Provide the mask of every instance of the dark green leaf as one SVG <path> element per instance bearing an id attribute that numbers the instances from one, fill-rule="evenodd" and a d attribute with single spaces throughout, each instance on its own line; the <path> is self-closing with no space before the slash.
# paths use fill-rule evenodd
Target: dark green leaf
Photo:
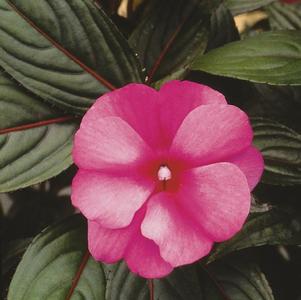
<path id="1" fill-rule="evenodd" d="M 279 209 L 275 208 L 265 213 L 257 213 L 251 214 L 248 220 L 241 231 L 238 234 L 228 241 L 218 244 L 215 249 L 211 254 L 208 261 L 213 261 L 220 257 L 232 252 L 251 247 L 256 247 L 266 245 L 292 245 L 301 244 L 301 215 L 300 211 Z"/>
<path id="2" fill-rule="evenodd" d="M 251 116 L 263 117 L 277 121 L 295 130 L 300 131 L 301 129 L 300 111 L 301 109 L 301 86 L 279 86 L 264 84 L 254 84 L 257 93 L 255 94 L 253 99 L 249 101 L 250 105 L 256 101 L 258 102 L 258 106 L 254 108 L 254 112 L 251 112 Z"/>
<path id="3" fill-rule="evenodd" d="M 96 98 L 116 86 L 120 86 L 133 81 L 141 81 L 140 67 L 138 62 L 127 42 L 107 16 L 89 0 L 53 0 L 49 1 L 43 0 L 39 1 L 29 0 L 0 0 L 0 64 L 7 72 L 28 89 L 48 101 L 56 104 L 70 111 L 81 112 L 90 106 Z"/>
<path id="4" fill-rule="evenodd" d="M 274 298 L 270 287 L 264 275 L 261 271 L 257 264 L 253 263 L 250 257 L 245 257 L 236 255 L 213 263 L 208 266 L 208 270 L 216 280 L 224 291 L 229 300 L 273 300 Z M 218 299 L 212 295 L 214 297 L 210 297 L 204 299 Z"/>
<path id="5" fill-rule="evenodd" d="M 81 217 L 78 215 L 68 219 L 61 223 L 48 228 L 35 238 L 25 253 L 16 271 L 9 288 L 8 300 L 31 299 L 29 300 L 54 299 L 65 299 L 70 289 L 76 274 L 80 275 L 78 283 L 75 287 L 73 294 L 73 299 L 92 299 L 99 300 L 104 299 L 105 289 L 105 277 L 102 267 L 90 257 L 86 262 L 81 274 L 78 274 L 80 265 L 83 264 L 83 257 L 86 257 L 86 228 L 85 223 Z"/>
<path id="6" fill-rule="evenodd" d="M 6 299 L 7 291 L 10 281 L 18 264 L 21 259 L 23 254 L 27 248 L 30 243 L 31 239 L 27 238 L 28 239 L 21 239 L 15 240 L 5 244 L 5 243 L 1 245 L 2 249 L 1 258 L 1 280 L 0 295 L 1 299 Z"/>
<path id="7" fill-rule="evenodd" d="M 211 51 L 205 55 L 199 55 L 192 65 L 192 69 L 204 71 L 208 73 L 229 77 L 258 82 L 280 85 L 301 85 L 301 31 L 279 31 L 277 32 L 265 32 L 244 40 L 227 44 L 227 45 Z"/>
<path id="8" fill-rule="evenodd" d="M 279 185 L 284 185 L 301 184 L 301 135 L 289 128 L 274 121 L 259 118 L 252 121 L 254 132 L 254 143 L 263 155 L 265 163 L 265 171 L 262 180 L 265 183 Z"/>
<path id="9" fill-rule="evenodd" d="M 225 3 L 228 8 L 232 13 L 234 15 L 240 14 L 246 12 L 254 10 L 267 5 L 275 1 L 276 0 L 251 0 L 253 1 L 247 0 L 225 0 Z"/>
<path id="10" fill-rule="evenodd" d="M 211 18 L 210 34 L 208 40 L 207 51 L 224 45 L 224 44 L 235 41 L 240 39 L 239 34 L 237 29 L 233 18 L 230 12 L 223 3 L 222 3 L 212 15 Z"/>
<path id="11" fill-rule="evenodd" d="M 206 49 L 209 30 L 211 13 L 217 6 L 220 1 L 176 0 L 164 0 L 166 1 L 156 0 L 149 3 L 142 21 L 135 30 L 130 38 L 130 42 L 138 54 L 149 76 L 148 81 L 159 80 L 168 75 L 179 78 L 184 74 L 189 64 L 197 53 L 202 54 Z"/>
<path id="12" fill-rule="evenodd" d="M 278 2 L 276 2 L 266 7 L 266 10 L 269 16 L 269 21 L 272 29 L 276 30 L 285 29 L 301 29 L 301 6 L 299 5 L 285 4 Z"/>
<path id="13" fill-rule="evenodd" d="M 2 248 L 2 259 L 1 263 L 2 270 L 1 268 L 1 273 L 3 277 L 9 272 L 11 268 L 15 266 L 16 261 L 18 262 L 32 240 L 29 238 L 25 238 L 27 239 L 20 239 L 12 241 L 6 245 Z"/>
<path id="14" fill-rule="evenodd" d="M 210 266 L 202 266 L 197 263 L 193 265 L 177 268 L 172 274 L 165 278 L 158 280 L 154 280 L 154 298 L 160 300 L 222 300 L 230 299 L 233 300 L 270 300 L 274 299 L 269 286 L 264 276 L 256 265 L 240 258 L 227 258 L 209 265 Z M 130 300 L 134 299 L 141 300 L 148 300 L 149 298 L 146 281 L 130 273 L 123 262 L 106 271 L 108 280 L 106 299 L 111 300 Z"/>
<path id="15" fill-rule="evenodd" d="M 0 134 L 0 192 L 9 191 L 28 186 L 45 180 L 58 174 L 72 164 L 71 154 L 72 140 L 77 125 L 71 121 L 58 124 L 52 124 L 35 128 Z M 35 123 L 40 121 L 53 119 L 61 116 L 61 113 L 49 108 L 41 99 L 30 94 L 4 73 L 0 73 L 0 108 L 2 113 L 0 113 L 0 131 L 7 128 L 13 129 L 17 126 L 22 126 Z"/>
<path id="16" fill-rule="evenodd" d="M 82 218 L 78 215 L 70 218 L 45 230 L 35 238 L 25 253 L 15 273 L 9 289 L 8 300 L 29 299 L 33 300 L 48 299 L 65 299 L 72 285 L 74 289 L 73 297 L 81 299 L 110 300 L 149 300 L 149 293 L 146 280 L 131 273 L 123 262 L 113 265 L 101 265 L 86 255 L 86 225 Z M 273 299 L 268 285 L 258 267 L 239 258 L 228 258 L 206 266 L 197 263 L 193 265 L 178 268 L 168 277 L 154 281 L 155 299 L 166 300 L 192 300 L 207 299 L 222 300 L 226 299 L 237 300 L 251 299 L 256 300 L 269 300 Z M 76 276 L 78 283 L 73 280 Z"/>

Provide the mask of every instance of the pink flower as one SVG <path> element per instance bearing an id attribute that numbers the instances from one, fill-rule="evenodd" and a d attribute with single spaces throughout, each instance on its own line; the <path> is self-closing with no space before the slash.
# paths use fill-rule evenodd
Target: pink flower
<path id="1" fill-rule="evenodd" d="M 227 104 L 223 95 L 206 86 L 187 81 L 171 81 L 163 86 L 159 92 L 143 84 L 131 84 L 100 97 L 86 114 L 75 137 L 73 153 L 74 160 L 79 169 L 72 183 L 72 202 L 88 220 L 88 243 L 90 252 L 96 260 L 111 263 L 124 259 L 132 272 L 147 278 L 158 278 L 169 274 L 175 267 L 195 262 L 209 253 L 214 242 L 220 242 L 230 238 L 241 229 L 250 210 L 250 192 L 258 182 L 263 170 L 262 156 L 252 145 L 253 134 L 247 115 L 238 108 Z"/>

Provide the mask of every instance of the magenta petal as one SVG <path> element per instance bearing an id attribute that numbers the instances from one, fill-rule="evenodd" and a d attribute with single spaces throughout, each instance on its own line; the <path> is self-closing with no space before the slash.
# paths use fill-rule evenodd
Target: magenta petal
<path id="1" fill-rule="evenodd" d="M 260 179 L 262 175 L 264 168 L 264 163 L 262 155 L 255 147 L 251 146 L 240 154 L 236 155 L 230 159 L 227 159 L 227 161 L 232 163 L 236 165 L 242 170 L 246 177 L 247 178 L 250 189 L 251 191 L 256 186 Z"/>
<path id="2" fill-rule="evenodd" d="M 160 278 L 168 275 L 174 268 L 160 256 L 159 248 L 153 241 L 143 237 L 139 230 L 139 233 L 132 242 L 129 246 L 126 253 L 125 260 L 129 268 L 132 272 L 137 274 L 145 278 Z"/>
<path id="3" fill-rule="evenodd" d="M 179 209 L 175 195 L 162 192 L 151 197 L 147 205 L 147 210 L 146 215 L 142 223 L 141 228 L 143 236 L 153 240 L 159 247 L 161 256 L 174 267 L 191 263 L 203 257 L 208 254 L 212 246 L 212 242 L 203 233 L 199 228 L 198 224 L 190 220 L 183 210 Z"/>
<path id="4" fill-rule="evenodd" d="M 110 229 L 100 226 L 97 222 L 93 221 L 88 221 L 88 244 L 89 250 L 91 254 L 96 260 L 105 262 L 106 263 L 114 263 L 123 258 L 126 249 L 131 240 L 136 233 L 137 229 L 135 226 L 128 225 L 130 226 L 120 229 Z"/>
<path id="5" fill-rule="evenodd" d="M 184 81 L 174 80 L 166 83 L 162 86 L 159 92 L 163 97 L 160 109 L 161 119 L 161 123 L 167 138 L 170 144 L 176 132 L 187 115 L 188 113 L 197 107 L 204 104 L 227 104 L 226 100 L 222 94 L 207 86 L 189 81 Z"/>
<path id="6" fill-rule="evenodd" d="M 142 84 L 136 84 L 132 83 L 125 86 L 112 92 L 106 94 L 100 97 L 93 106 L 98 117 L 99 118 L 114 116 L 121 118 L 131 126 L 149 146 L 156 149 L 162 145 L 162 139 L 159 118 L 160 96 L 156 90 Z"/>
<path id="7" fill-rule="evenodd" d="M 182 175 L 181 181 L 182 185 L 179 191 L 179 196 L 181 200 L 181 206 L 185 208 L 193 218 L 205 231 L 212 240 L 220 242 L 230 238 L 241 229 L 248 215 L 250 208 L 250 192 L 246 178 L 242 171 L 236 165 L 229 163 L 217 163 L 214 164 L 185 171 Z"/>
<path id="8" fill-rule="evenodd" d="M 159 278 L 167 275 L 173 270 L 172 266 L 163 260 L 160 255 L 158 246 L 152 241 L 142 236 L 140 232 L 140 227 L 141 221 L 144 215 L 144 212 L 140 210 L 135 216 L 132 222 L 128 227 L 120 229 L 108 229 L 101 226 L 96 222 L 92 221 L 88 221 L 88 244 L 91 255 L 97 260 L 107 263 L 114 263 L 123 258 L 125 259 L 131 271 L 145 278 Z"/>
<path id="9" fill-rule="evenodd" d="M 118 229 L 111 229 L 105 228 L 100 225 L 94 221 L 88 221 L 88 244 L 89 250 L 92 256 L 97 260 L 102 261 L 106 263 L 114 263 L 123 258 L 124 258 L 126 250 L 132 242 L 136 235 L 140 233 L 140 225 L 145 213 L 142 209 L 135 214 L 135 215 L 130 225 L 124 228 Z"/>
<path id="10" fill-rule="evenodd" d="M 109 228 L 119 228 L 128 226 L 131 222 L 136 212 L 144 203 L 148 198 L 154 188 L 154 183 L 145 179 L 135 177 L 119 176 L 118 177 L 108 174 L 84 170 L 79 170 L 73 180 L 72 185 L 72 193 L 71 197 L 73 205 L 78 208 L 84 214 L 87 219 L 96 221 L 102 226 Z"/>
<path id="11" fill-rule="evenodd" d="M 237 107 L 230 105 L 213 105 L 203 105 L 195 109 L 187 115 L 176 134 L 171 147 L 171 154 L 177 158 L 185 161 L 193 166 L 198 166 L 207 163 L 216 162 L 226 157 L 236 154 L 251 145 L 253 134 L 247 115 Z"/>
<path id="12" fill-rule="evenodd" d="M 152 156 L 152 151 L 144 142 L 136 132 L 125 122 L 121 119 L 116 117 L 110 117 L 99 119 L 97 114 L 95 114 L 93 108 L 85 115 L 80 128 L 75 135 L 73 151 L 73 157 L 76 164 L 79 168 L 96 170 L 105 169 L 121 170 L 128 169 L 130 165 L 133 168 L 137 166 L 142 160 Z"/>

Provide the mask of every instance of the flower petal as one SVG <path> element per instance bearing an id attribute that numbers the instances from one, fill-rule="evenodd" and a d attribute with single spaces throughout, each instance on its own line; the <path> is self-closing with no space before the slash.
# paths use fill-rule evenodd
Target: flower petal
<path id="1" fill-rule="evenodd" d="M 236 155 L 229 159 L 226 160 L 236 165 L 242 170 L 246 177 L 247 178 L 250 189 L 252 191 L 259 181 L 262 175 L 264 168 L 264 163 L 262 155 L 259 150 L 258 150 L 253 146 L 251 146 L 240 154 Z"/>
<path id="2" fill-rule="evenodd" d="M 88 244 L 89 250 L 91 254 L 96 260 L 101 261 L 107 263 L 114 263 L 123 258 L 126 249 L 133 236 L 136 232 L 135 228 L 130 225 L 127 227 L 120 229 L 109 229 L 101 226 L 95 221 L 88 221 Z"/>
<path id="3" fill-rule="evenodd" d="M 152 157 L 152 151 L 144 142 L 136 132 L 125 122 L 121 119 L 116 117 L 110 117 L 99 119 L 92 107 L 83 119 L 80 129 L 77 132 L 74 139 L 73 156 L 74 160 L 77 166 L 81 168 L 95 170 L 107 169 L 122 170 L 139 165 L 139 163 L 148 157 Z"/>
<path id="4" fill-rule="evenodd" d="M 159 247 L 162 258 L 169 262 L 173 267 L 191 263 L 203 257 L 208 254 L 212 246 L 212 242 L 202 232 L 197 224 L 190 220 L 188 216 L 181 210 L 180 211 L 177 205 L 177 200 L 174 194 L 170 194 L 163 192 L 151 197 L 147 205 L 147 212 L 141 226 L 142 235 L 154 241 Z"/>
<path id="5" fill-rule="evenodd" d="M 145 278 L 160 278 L 168 275 L 173 269 L 173 267 L 161 257 L 158 246 L 151 240 L 144 237 L 140 233 L 136 235 L 135 239 L 133 239 L 126 252 L 125 260 L 129 268 L 132 272 L 137 274 Z"/>
<path id="6" fill-rule="evenodd" d="M 251 145 L 253 134 L 247 115 L 237 107 L 230 105 L 219 105 L 212 104 L 199 106 L 187 115 L 178 131 L 174 139 L 170 150 L 171 154 L 177 158 L 185 161 L 193 166 L 198 166 L 206 163 L 217 162 L 223 159 L 239 152 Z"/>
<path id="7" fill-rule="evenodd" d="M 125 259 L 131 271 L 145 278 L 159 278 L 167 275 L 173 270 L 172 266 L 163 260 L 160 255 L 158 246 L 152 241 L 142 236 L 140 230 L 141 221 L 145 213 L 144 210 L 140 210 L 135 216 L 132 222 L 128 227 L 120 229 L 108 229 L 101 226 L 96 221 L 88 221 L 88 241 L 89 251 L 95 259 L 107 263 L 114 263 L 123 258 Z"/>
<path id="8" fill-rule="evenodd" d="M 72 204 L 80 210 L 84 214 L 87 219 L 97 221 L 101 226 L 114 229 L 128 226 L 131 222 L 136 212 L 144 203 L 148 198 L 154 188 L 154 183 L 139 177 L 116 176 L 103 173 L 84 170 L 80 169 L 74 178 L 72 184 L 72 195 L 71 193 Z"/>
<path id="9" fill-rule="evenodd" d="M 204 85 L 189 81 L 184 81 L 174 80 L 166 83 L 162 86 L 159 92 L 163 97 L 162 102 L 160 107 L 161 123 L 166 135 L 166 138 L 169 139 L 169 143 L 171 143 L 174 136 L 187 114 L 198 106 L 206 104 L 227 104 L 225 97 L 220 93 L 209 87 Z"/>
<path id="10" fill-rule="evenodd" d="M 241 229 L 248 215 L 250 208 L 250 192 L 246 178 L 242 171 L 236 165 L 229 163 L 217 163 L 210 165 L 196 168 L 185 171 L 181 177 L 181 187 L 178 192 L 181 200 L 181 206 L 186 209 L 196 222 L 204 229 L 206 233 L 212 240 L 220 242 L 230 238 Z"/>
<path id="11" fill-rule="evenodd" d="M 129 124 L 141 137 L 150 147 L 156 148 L 161 147 L 162 141 L 159 118 L 160 96 L 156 90 L 143 84 L 134 84 L 129 84 L 121 88 L 106 94 L 100 97 L 93 106 L 95 110 L 95 114 L 100 118 L 111 116 L 115 116 L 120 118 Z"/>

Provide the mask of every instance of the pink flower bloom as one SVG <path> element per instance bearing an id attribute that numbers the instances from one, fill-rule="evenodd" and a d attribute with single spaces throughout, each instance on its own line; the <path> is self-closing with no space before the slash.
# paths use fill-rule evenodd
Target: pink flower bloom
<path id="1" fill-rule="evenodd" d="M 95 259 L 108 263 L 113 263 L 121 259 L 126 261 L 131 271 L 147 278 L 158 278 L 169 274 L 175 267 L 195 262 L 209 253 L 214 242 L 220 242 L 230 238 L 241 229 L 250 210 L 250 192 L 258 182 L 263 170 L 262 156 L 252 145 L 253 134 L 247 115 L 238 108 L 227 104 L 223 95 L 206 86 L 187 81 L 171 81 L 163 86 L 159 92 L 143 84 L 131 84 L 100 97 L 86 114 L 75 137 L 73 152 L 73 158 L 79 169 L 72 183 L 72 202 L 88 220 L 88 240 L 89 250 Z"/>

